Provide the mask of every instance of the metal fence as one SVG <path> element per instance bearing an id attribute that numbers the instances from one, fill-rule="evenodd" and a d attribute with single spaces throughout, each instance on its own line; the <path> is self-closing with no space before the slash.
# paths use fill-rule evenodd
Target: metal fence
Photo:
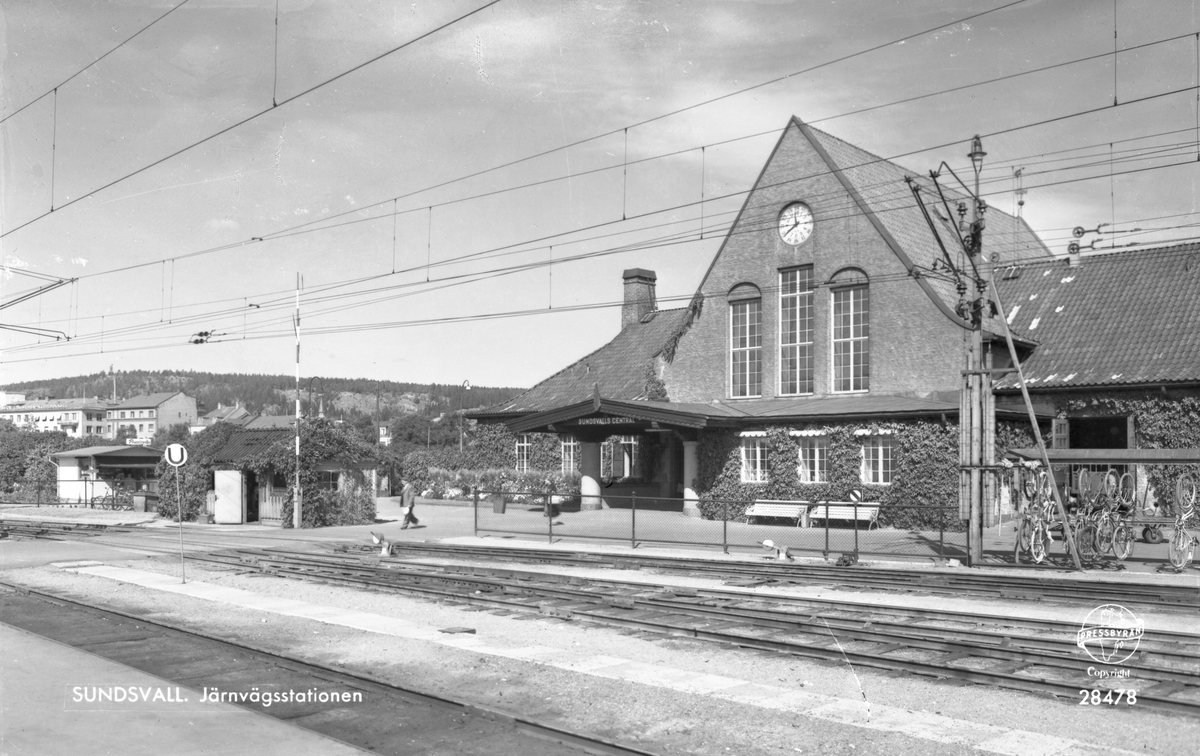
<path id="1" fill-rule="evenodd" d="M 100 479 L 90 480 L 63 480 L 41 485 L 32 484 L 24 485 L 12 492 L 0 495 L 0 499 L 7 503 L 41 506 L 62 506 L 104 509 L 119 509 L 139 511 L 156 511 L 158 502 L 157 481 L 116 481 Z"/>
<path id="2" fill-rule="evenodd" d="M 825 502 L 790 502 L 799 514 L 795 518 L 749 517 L 745 514 L 754 502 L 743 500 L 703 500 L 704 516 L 689 516 L 684 513 L 685 499 L 604 495 L 604 509 L 581 510 L 577 501 L 568 503 L 549 493 L 517 493 L 477 490 L 473 494 L 475 532 L 545 537 L 549 541 L 587 539 L 628 543 L 634 549 L 640 544 L 674 544 L 742 550 L 763 550 L 765 540 L 794 554 L 851 554 L 966 559 L 968 552 L 967 533 L 959 520 L 957 503 L 948 506 L 926 505 L 880 505 L 863 502 L 836 503 L 837 516 L 823 509 Z M 888 523 L 920 523 L 900 527 Z M 873 520 L 866 517 L 874 511 L 879 516 Z"/>

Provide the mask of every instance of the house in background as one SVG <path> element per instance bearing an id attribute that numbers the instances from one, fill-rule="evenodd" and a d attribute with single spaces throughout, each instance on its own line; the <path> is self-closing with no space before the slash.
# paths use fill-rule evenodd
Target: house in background
<path id="1" fill-rule="evenodd" d="M 50 456 L 57 468 L 57 491 L 60 501 L 88 503 L 111 496 L 117 487 L 133 495 L 134 508 L 145 512 L 147 500 L 155 499 L 158 492 L 157 466 L 163 456 L 163 450 L 148 447 L 123 445 L 90 447 L 54 453 Z"/>
<path id="2" fill-rule="evenodd" d="M 8 419 L 18 427 L 38 431 L 61 431 L 74 438 L 80 438 L 90 435 L 104 435 L 106 426 L 105 419 L 109 404 L 97 398 L 85 399 L 56 399 L 23 401 L 0 407 L 0 419 Z"/>
<path id="3" fill-rule="evenodd" d="M 195 398 L 187 396 L 181 392 L 163 392 L 132 397 L 116 404 L 108 409 L 105 436 L 114 439 L 121 428 L 131 429 L 136 439 L 151 439 L 159 428 L 168 427 L 181 423 L 191 426 L 195 423 L 198 412 Z"/>
<path id="4" fill-rule="evenodd" d="M 217 408 L 200 417 L 196 424 L 192 425 L 190 429 L 192 433 L 197 433 L 219 422 L 225 422 L 244 427 L 254 416 L 238 402 L 231 406 L 227 406 L 219 403 Z"/>

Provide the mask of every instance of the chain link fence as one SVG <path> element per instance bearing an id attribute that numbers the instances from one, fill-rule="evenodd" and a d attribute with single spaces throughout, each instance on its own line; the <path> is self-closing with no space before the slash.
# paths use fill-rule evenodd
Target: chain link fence
<path id="1" fill-rule="evenodd" d="M 475 532 L 543 537 L 550 543 L 561 540 L 598 540 L 625 543 L 634 548 L 641 544 L 674 544 L 722 548 L 723 552 L 764 549 L 764 541 L 793 554 L 840 554 L 967 559 L 967 530 L 958 519 L 958 505 L 880 505 L 867 502 L 759 502 L 740 500 L 705 499 L 704 515 L 693 509 L 694 516 L 685 515 L 685 499 L 615 495 L 603 495 L 604 508 L 583 510 L 577 501 L 547 493 L 522 494 L 477 490 L 473 494 Z M 902 528 L 890 523 L 910 523 Z"/>

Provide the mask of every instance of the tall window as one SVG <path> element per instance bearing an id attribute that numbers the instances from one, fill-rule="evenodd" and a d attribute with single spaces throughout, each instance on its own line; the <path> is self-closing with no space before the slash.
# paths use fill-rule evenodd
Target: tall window
<path id="1" fill-rule="evenodd" d="M 863 483 L 872 484 L 891 484 L 893 475 L 893 467 L 894 447 L 892 437 L 887 435 L 864 437 L 862 444 L 862 461 L 860 479 Z"/>
<path id="2" fill-rule="evenodd" d="M 602 476 L 616 478 L 631 478 L 640 477 L 639 460 L 639 436 L 620 436 L 611 438 L 601 446 L 602 455 L 601 466 Z"/>
<path id="3" fill-rule="evenodd" d="M 823 483 L 828 482 L 828 439 L 823 437 L 804 437 L 799 440 L 799 463 L 798 472 L 801 483 Z"/>
<path id="4" fill-rule="evenodd" d="M 527 434 L 519 434 L 516 440 L 516 470 L 519 472 L 525 472 L 529 470 L 529 463 L 531 448 L 531 437 Z"/>
<path id="5" fill-rule="evenodd" d="M 869 325 L 869 299 L 867 286 L 855 286 L 833 290 L 833 387 L 835 392 L 867 391 L 869 387 L 869 356 L 868 347 Z"/>
<path id="6" fill-rule="evenodd" d="M 813 292 L 811 268 L 800 268 L 780 272 L 780 394 L 805 394 L 813 392 Z"/>
<path id="7" fill-rule="evenodd" d="M 572 437 L 563 437 L 561 441 L 561 470 L 562 474 L 567 475 L 578 469 L 579 464 L 580 446 L 578 440 Z"/>
<path id="8" fill-rule="evenodd" d="M 761 299 L 754 299 L 730 303 L 731 318 L 731 397 L 752 397 L 761 396 Z"/>
<path id="9" fill-rule="evenodd" d="M 743 483 L 768 483 L 769 475 L 766 438 L 755 437 L 753 438 L 743 438 L 741 442 L 741 479 Z"/>

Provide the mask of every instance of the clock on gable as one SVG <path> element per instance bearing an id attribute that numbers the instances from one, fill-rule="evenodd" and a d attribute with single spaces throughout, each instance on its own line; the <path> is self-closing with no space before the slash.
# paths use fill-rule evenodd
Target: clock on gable
<path id="1" fill-rule="evenodd" d="M 807 240 L 812 232 L 814 224 L 813 214 L 810 208 L 802 202 L 795 202 L 784 207 L 779 216 L 778 229 L 781 238 L 789 245 L 796 246 Z"/>

